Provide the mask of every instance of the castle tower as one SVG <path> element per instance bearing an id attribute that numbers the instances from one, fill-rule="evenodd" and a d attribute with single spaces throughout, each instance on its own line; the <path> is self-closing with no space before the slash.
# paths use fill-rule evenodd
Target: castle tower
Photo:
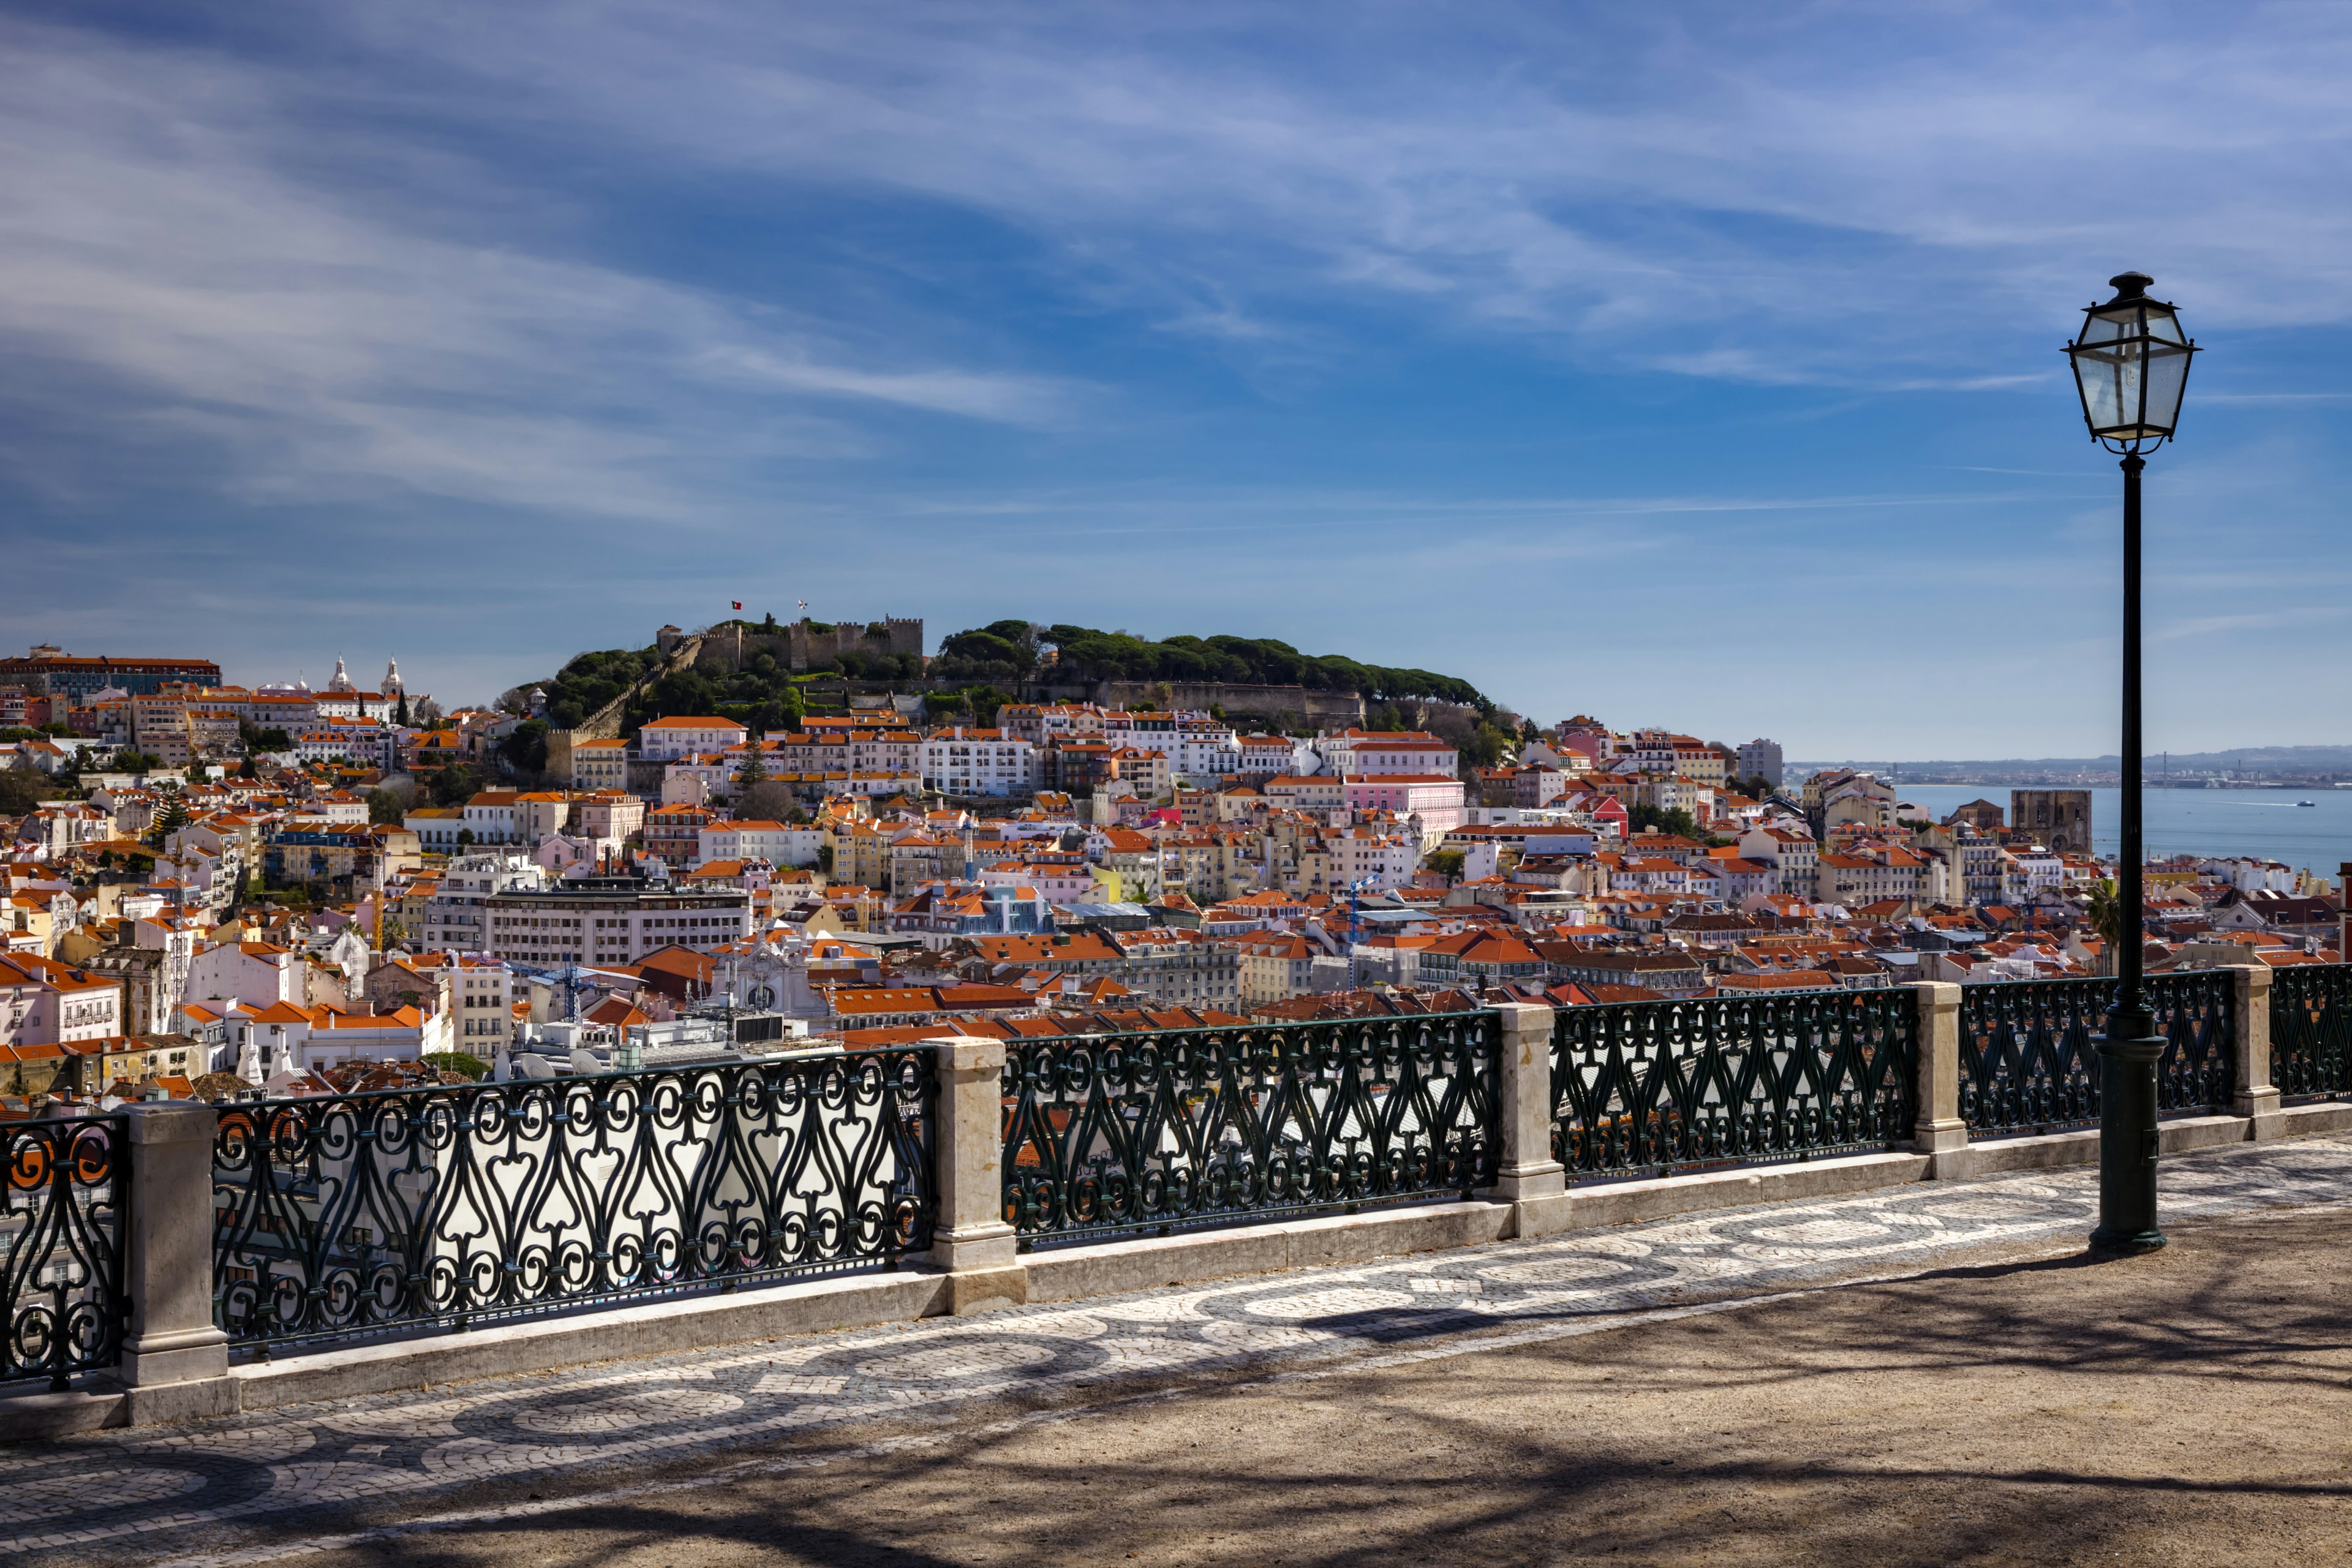
<path id="1" fill-rule="evenodd" d="M 394 697 L 404 695 L 404 685 L 397 668 L 397 661 L 395 657 L 388 660 L 387 668 L 380 690 L 383 695 Z"/>

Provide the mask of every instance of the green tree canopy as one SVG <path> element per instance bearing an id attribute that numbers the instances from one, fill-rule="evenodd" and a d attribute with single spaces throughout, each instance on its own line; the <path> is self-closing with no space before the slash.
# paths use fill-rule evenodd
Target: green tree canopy
<path id="1" fill-rule="evenodd" d="M 160 848 L 170 835 L 189 825 L 194 817 L 180 791 L 173 789 L 166 792 L 164 803 L 156 816 L 152 829 L 153 840 Z"/>
<path id="2" fill-rule="evenodd" d="M 1690 812 L 1682 807 L 1662 808 L 1643 803 L 1628 805 L 1628 828 L 1633 832 L 1654 830 L 1695 840 L 1704 840 L 1706 836 Z"/>
<path id="3" fill-rule="evenodd" d="M 1080 679 L 1298 685 L 1313 689 L 1349 691 L 1383 700 L 1426 698 L 1464 704 L 1489 713 L 1493 706 L 1470 682 L 1424 670 L 1365 664 L 1343 655 L 1309 656 L 1277 639 L 1220 635 L 1204 637 L 1181 635 L 1153 641 L 1122 631 L 1107 632 L 1067 623 L 1034 629 L 1024 621 L 1003 620 L 945 638 L 933 672 L 950 677 L 1025 677 L 1034 666 L 1039 647 L 1052 647 L 1059 656 L 1054 670 Z"/>
<path id="4" fill-rule="evenodd" d="M 44 793 L 39 775 L 21 769 L 0 770 L 0 816 L 18 816 L 32 810 L 42 799 Z"/>
<path id="5" fill-rule="evenodd" d="M 423 1058 L 425 1064 L 440 1072 L 454 1073 L 469 1080 L 478 1082 L 488 1078 L 490 1069 L 488 1064 L 467 1052 L 427 1053 Z"/>
<path id="6" fill-rule="evenodd" d="M 452 763 L 428 775 L 425 781 L 426 789 L 435 805 L 444 807 L 461 805 L 484 787 L 481 776 L 474 767 L 463 763 Z"/>
<path id="7" fill-rule="evenodd" d="M 521 723 L 499 742 L 499 754 L 508 767 L 524 777 L 534 777 L 545 770 L 548 755 L 548 737 L 551 726 L 546 720 L 533 718 Z"/>

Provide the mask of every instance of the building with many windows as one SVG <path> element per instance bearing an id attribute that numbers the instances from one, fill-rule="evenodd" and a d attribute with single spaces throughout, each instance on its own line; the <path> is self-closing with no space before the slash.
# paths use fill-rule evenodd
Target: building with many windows
<path id="1" fill-rule="evenodd" d="M 1760 777 L 1776 790 L 1783 784 L 1785 771 L 1782 749 L 1779 742 L 1760 738 L 1740 744 L 1737 753 L 1737 771 L 1741 781 Z"/>
<path id="2" fill-rule="evenodd" d="M 1034 743 L 1001 730 L 957 726 L 937 731 L 919 743 L 919 768 L 925 787 L 949 795 L 1001 797 L 1030 795 L 1035 788 Z"/>
<path id="3" fill-rule="evenodd" d="M 627 743 L 617 739 L 574 741 L 571 750 L 572 788 L 586 791 L 625 790 L 627 784 Z"/>
<path id="4" fill-rule="evenodd" d="M 158 658 L 73 657 L 53 645 L 35 645 L 25 657 L 0 659 L 0 685 L 21 687 L 40 695 L 80 699 L 113 688 L 133 696 L 155 694 L 165 682 L 191 683 L 209 687 L 220 685 L 221 668 L 211 660 Z"/>
<path id="5" fill-rule="evenodd" d="M 748 731 L 744 725 L 720 716 L 675 716 L 652 721 L 640 727 L 639 750 L 642 758 L 648 761 L 667 761 L 700 752 L 719 752 L 744 742 Z"/>
<path id="6" fill-rule="evenodd" d="M 447 864 L 425 905 L 417 939 L 424 948 L 480 954 L 491 951 L 487 910 L 490 900 L 499 893 L 544 888 L 547 873 L 518 851 L 466 854 Z"/>
<path id="7" fill-rule="evenodd" d="M 489 952 L 501 960 L 553 965 L 630 963 L 672 944 L 705 952 L 747 935 L 751 927 L 750 893 L 739 888 L 697 888 L 690 890 L 630 878 L 590 878 L 570 880 L 552 889 L 504 891 L 491 895 L 484 903 Z"/>

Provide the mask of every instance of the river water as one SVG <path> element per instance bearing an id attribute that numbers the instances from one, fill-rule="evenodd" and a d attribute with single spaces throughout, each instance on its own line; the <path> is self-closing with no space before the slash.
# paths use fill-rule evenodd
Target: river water
<path id="1" fill-rule="evenodd" d="M 2352 789 L 2309 788 L 2305 790 L 2158 788 L 2144 791 L 2144 835 L 2150 853 L 2262 858 L 2335 879 L 2341 863 L 2352 860 Z M 1922 806 L 1937 821 L 1957 807 L 1981 797 L 2001 806 L 2007 820 L 2011 792 L 2007 786 L 1897 784 L 1898 798 Z M 2120 792 L 2113 788 L 2093 789 L 2094 847 L 2111 856 L 2117 847 Z M 2302 798 L 2316 803 L 2309 808 L 2296 805 Z"/>

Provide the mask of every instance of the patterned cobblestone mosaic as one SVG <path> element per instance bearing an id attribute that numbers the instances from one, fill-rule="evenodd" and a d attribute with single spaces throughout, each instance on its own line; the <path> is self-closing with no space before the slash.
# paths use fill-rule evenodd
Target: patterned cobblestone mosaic
<path id="1" fill-rule="evenodd" d="M 1368 1364 L 1398 1352 L 1590 1332 L 1634 1314 L 1770 1294 L 1843 1276 L 1909 1272 L 1969 1248 L 2073 1247 L 2095 1220 L 2095 1172 L 2082 1169 L 1958 1183 L 1924 1184 L 1827 1201 L 1728 1210 L 1556 1237 L 835 1334 L 278 1410 L 167 1428 L 106 1433 L 0 1450 L 0 1552 L 21 1560 L 236 1562 L 247 1531 L 280 1543 L 255 1549 L 273 1557 L 302 1529 L 345 1530 L 378 1512 L 456 1506 L 472 1487 L 549 1479 L 611 1482 L 762 1443 L 837 1430 L 843 1448 L 860 1441 L 857 1424 L 922 1415 L 1004 1394 L 1118 1394 L 1122 1384 L 1264 1367 L 1269 1374 Z M 2238 1147 L 2166 1163 L 2163 1180 L 2168 1222 L 2344 1201 L 2352 1192 L 2352 1136 Z"/>

